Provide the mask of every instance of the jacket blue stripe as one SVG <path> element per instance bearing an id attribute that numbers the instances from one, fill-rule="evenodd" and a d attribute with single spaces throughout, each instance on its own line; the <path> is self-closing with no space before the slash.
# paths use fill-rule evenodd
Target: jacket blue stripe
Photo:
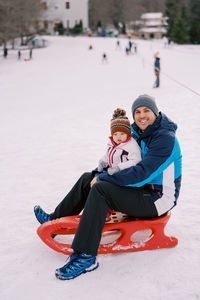
<path id="1" fill-rule="evenodd" d="M 172 153 L 168 159 L 154 172 L 147 178 L 144 180 L 135 184 L 130 184 L 125 186 L 140 187 L 146 184 L 162 185 L 162 173 L 174 160 L 175 158 L 179 159 L 175 162 L 175 179 L 178 178 L 181 174 L 182 165 L 181 161 L 182 155 L 181 156 L 179 144 L 177 138 L 175 138 L 175 144 Z"/>

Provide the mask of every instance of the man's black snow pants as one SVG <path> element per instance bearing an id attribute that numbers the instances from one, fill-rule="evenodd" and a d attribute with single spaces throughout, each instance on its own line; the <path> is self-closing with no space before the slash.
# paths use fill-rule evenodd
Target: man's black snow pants
<path id="1" fill-rule="evenodd" d="M 110 209 L 124 213 L 130 216 L 141 218 L 148 218 L 157 217 L 157 211 L 149 193 L 146 189 L 142 188 L 126 187 L 119 186 L 105 181 L 101 181 L 95 184 L 90 189 L 90 183 L 93 178 L 92 173 L 84 173 L 76 183 L 60 204 L 56 207 L 55 211 L 51 215 L 51 219 L 54 219 L 62 217 L 76 215 L 83 211 L 79 225 L 72 244 L 72 248 L 75 253 L 83 253 L 96 256 L 97 254 L 102 232 L 108 211 Z"/>

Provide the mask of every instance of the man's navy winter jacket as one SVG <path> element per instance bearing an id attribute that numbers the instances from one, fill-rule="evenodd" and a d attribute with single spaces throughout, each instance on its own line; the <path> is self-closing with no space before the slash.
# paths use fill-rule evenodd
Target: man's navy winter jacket
<path id="1" fill-rule="evenodd" d="M 164 214 L 175 206 L 178 198 L 181 184 L 182 156 L 179 144 L 175 134 L 177 127 L 177 125 L 160 113 L 155 122 L 151 125 L 141 134 L 139 128 L 134 122 L 132 125 L 132 135 L 141 147 L 142 151 L 142 161 L 137 164 L 137 165 L 121 171 L 111 176 L 106 173 L 99 174 L 99 180 L 103 180 L 122 186 L 139 187 L 143 186 L 149 190 L 151 194 L 159 215 Z"/>

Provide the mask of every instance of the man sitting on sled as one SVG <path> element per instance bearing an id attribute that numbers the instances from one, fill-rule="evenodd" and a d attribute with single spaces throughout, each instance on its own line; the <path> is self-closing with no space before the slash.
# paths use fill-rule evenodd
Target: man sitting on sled
<path id="1" fill-rule="evenodd" d="M 96 258 L 102 232 L 109 209 L 115 210 L 137 218 L 151 218 L 160 216 L 171 210 L 176 205 L 180 190 L 181 182 L 181 154 L 180 147 L 175 134 L 178 126 L 170 120 L 158 110 L 157 106 L 154 99 L 147 95 L 141 95 L 133 102 L 132 111 L 134 122 L 131 127 L 132 131 L 132 137 L 135 139 L 142 150 L 142 160 L 136 165 L 120 171 L 110 176 L 107 172 L 99 173 L 95 171 L 83 174 L 79 179 L 71 190 L 57 207 L 53 213 L 48 214 L 42 210 L 40 206 L 36 206 L 34 209 L 36 217 L 41 224 L 54 219 L 78 214 L 83 210 L 82 216 L 72 244 L 73 254 L 69 256 L 69 260 L 63 267 L 56 270 L 55 276 L 61 280 L 72 279 L 82 274 L 97 268 L 98 264 Z"/>

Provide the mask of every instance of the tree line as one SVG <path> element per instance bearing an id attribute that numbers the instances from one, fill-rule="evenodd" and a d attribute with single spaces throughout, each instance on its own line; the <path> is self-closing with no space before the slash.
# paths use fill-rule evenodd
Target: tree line
<path id="1" fill-rule="evenodd" d="M 22 43 L 23 45 L 23 37 L 27 37 L 36 32 L 37 25 L 37 21 L 41 11 L 41 4 L 40 0 L 0 0 L 0 41 L 5 47 L 8 40 L 13 40 L 18 37 L 21 37 Z"/>
<path id="2" fill-rule="evenodd" d="M 200 0 L 166 0 L 165 4 L 166 6 L 166 15 L 168 18 L 168 28 L 167 35 L 175 42 L 181 44 L 191 43 L 194 44 L 200 44 Z"/>
<path id="3" fill-rule="evenodd" d="M 99 23 L 105 28 L 109 24 L 113 25 L 117 30 L 120 24 L 124 25 L 130 22 L 140 20 L 141 14 L 149 12 L 162 12 L 168 19 L 168 23 L 167 34 L 174 42 L 182 44 L 187 43 L 200 44 L 200 24 L 199 20 L 200 12 L 200 0 L 118 0 L 89 0 L 89 26 L 92 30 L 96 30 Z M 9 40 L 13 40 L 20 36 L 23 44 L 23 37 L 26 37 L 38 31 L 38 22 L 43 11 L 41 5 L 41 0 L 0 0 L 0 42 L 5 44 Z"/>
<path id="4" fill-rule="evenodd" d="M 167 36 L 176 43 L 183 44 L 187 43 L 200 44 L 200 0 L 127 0 L 89 0 L 89 18 L 90 26 L 93 30 L 97 28 L 98 24 L 100 24 L 104 27 L 109 24 L 114 25 L 117 30 L 120 23 L 126 24 L 132 21 L 140 20 L 141 14 L 149 12 L 162 12 L 168 19 Z"/>

